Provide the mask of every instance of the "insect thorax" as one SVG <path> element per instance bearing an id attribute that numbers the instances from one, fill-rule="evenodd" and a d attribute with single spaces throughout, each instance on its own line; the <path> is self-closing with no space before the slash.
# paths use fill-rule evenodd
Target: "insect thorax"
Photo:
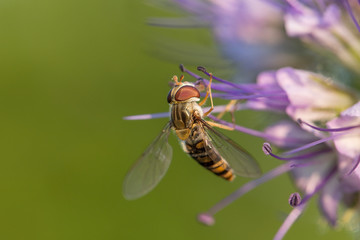
<path id="1" fill-rule="evenodd" d="M 174 128 L 178 137 L 182 140 L 185 140 L 189 135 L 194 122 L 195 117 L 202 117 L 203 112 L 202 111 L 201 107 L 194 101 L 195 102 L 186 102 L 174 104 L 171 107 L 171 121 Z"/>

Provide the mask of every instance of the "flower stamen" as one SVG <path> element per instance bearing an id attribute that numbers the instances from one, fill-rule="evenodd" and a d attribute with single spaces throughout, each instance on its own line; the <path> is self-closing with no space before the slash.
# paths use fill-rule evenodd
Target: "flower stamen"
<path id="1" fill-rule="evenodd" d="M 234 201 L 247 193 L 262 184 L 278 176 L 291 170 L 291 163 L 288 163 L 281 165 L 265 174 L 261 177 L 252 181 L 248 182 L 241 187 L 230 195 L 219 202 L 207 211 L 206 214 L 212 216 L 214 215 L 221 210 Z"/>
<path id="2" fill-rule="evenodd" d="M 212 76 L 214 80 L 216 80 L 220 82 L 228 85 L 237 89 L 239 89 L 239 88 L 243 90 L 247 90 L 243 88 L 238 84 L 233 83 L 223 79 L 219 78 L 215 76 Z M 209 71 L 208 73 L 205 67 L 199 66 L 198 65 L 197 70 L 202 72 L 208 76 L 210 76 L 210 75 Z M 187 73 L 189 72 L 188 70 Z"/>
<path id="3" fill-rule="evenodd" d="M 335 135 L 334 135 L 324 138 L 317 140 L 308 144 L 306 144 L 302 146 L 291 150 L 283 153 L 283 155 L 290 155 L 300 151 L 302 151 L 306 149 L 310 148 L 325 142 L 332 140 L 336 138 L 344 135 L 348 133 L 347 132 L 339 134 Z"/>
<path id="4" fill-rule="evenodd" d="M 355 128 L 359 128 L 360 126 L 360 125 L 348 126 L 349 127 L 335 128 L 322 128 L 312 125 L 311 124 L 304 121 L 300 119 L 298 119 L 297 122 L 301 125 L 303 124 L 312 128 L 319 131 L 326 132 L 338 132 L 350 130 Z"/>
<path id="5" fill-rule="evenodd" d="M 235 125 L 226 121 L 219 119 L 211 114 L 206 117 L 208 117 L 214 121 L 230 127 L 232 127 L 236 130 L 253 136 L 263 138 L 271 142 L 274 142 L 282 140 L 282 139 L 266 133 L 252 129 L 237 125 Z M 300 139 L 296 138 L 288 138 L 287 140 L 289 143 L 294 142 L 294 143 L 298 143 Z"/>
<path id="6" fill-rule="evenodd" d="M 315 194 L 323 188 L 326 184 L 335 174 L 337 170 L 337 166 L 334 166 L 328 173 L 320 183 L 316 186 L 314 190 L 306 195 L 303 199 L 300 204 L 293 209 L 283 223 L 276 234 L 274 238 L 274 240 L 281 240 L 285 235 L 293 224 L 298 218 L 302 213 L 306 206 L 308 202 L 312 197 Z"/>
<path id="7" fill-rule="evenodd" d="M 331 149 L 327 148 L 322 149 L 317 151 L 305 153 L 305 154 L 295 156 L 287 157 L 282 157 L 278 155 L 272 153 L 272 149 L 270 144 L 268 143 L 264 143 L 262 148 L 265 154 L 268 155 L 269 155 L 279 160 L 291 161 L 292 160 L 305 160 L 316 156 L 331 151 Z M 296 166 L 298 166 L 297 164 Z"/>

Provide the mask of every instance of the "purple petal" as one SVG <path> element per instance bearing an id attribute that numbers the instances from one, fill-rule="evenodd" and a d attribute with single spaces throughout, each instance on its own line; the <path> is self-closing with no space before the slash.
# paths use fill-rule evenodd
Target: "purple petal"
<path id="1" fill-rule="evenodd" d="M 302 36 L 311 34 L 322 29 L 326 29 L 336 24 L 340 19 L 341 11 L 335 4 L 328 6 L 324 13 L 316 12 L 315 10 L 302 6 L 301 12 L 297 9 L 289 8 L 284 18 L 285 22 L 285 27 L 288 35 L 293 37 L 298 36 Z"/>
<path id="2" fill-rule="evenodd" d="M 257 78 L 257 83 L 259 86 L 263 86 L 263 87 L 272 89 L 274 88 L 281 89 L 276 80 L 276 71 L 265 71 L 261 73 L 260 73 Z"/>
<path id="3" fill-rule="evenodd" d="M 344 116 L 360 117 L 360 101 L 358 102 L 354 105 L 342 112 L 341 115 Z"/>
<path id="4" fill-rule="evenodd" d="M 335 226 L 337 222 L 338 215 L 337 212 L 339 203 L 342 197 L 342 193 L 341 191 L 339 182 L 337 178 L 332 178 L 326 185 L 320 195 L 319 200 L 319 206 L 321 211 L 328 221 L 331 226 Z"/>
<path id="5" fill-rule="evenodd" d="M 328 6 L 323 14 L 322 23 L 322 27 L 330 27 L 338 23 L 341 17 L 341 11 L 338 6 L 334 5 L 336 4 L 332 4 Z"/>
<path id="6" fill-rule="evenodd" d="M 360 168 L 358 163 L 360 155 L 359 157 L 354 159 L 344 155 L 340 154 L 339 157 L 339 169 L 341 178 L 342 190 L 345 192 L 356 192 L 360 191 Z"/>
<path id="7" fill-rule="evenodd" d="M 287 114 L 296 120 L 300 118 L 306 121 L 315 121 L 328 120 L 333 118 L 338 114 L 337 109 L 345 109 L 351 106 L 354 102 L 354 97 L 334 84 L 327 78 L 321 75 L 312 72 L 290 68 L 284 68 L 277 71 L 277 79 L 278 83 L 287 94 L 290 101 L 290 104 L 287 109 Z"/>
<path id="8" fill-rule="evenodd" d="M 308 132 L 301 129 L 298 124 L 297 124 L 292 121 L 284 120 L 282 121 L 277 123 L 266 128 L 265 131 L 266 134 L 271 135 L 275 137 L 275 141 L 271 141 L 275 144 L 280 147 L 285 148 L 292 148 L 297 147 L 316 140 L 317 139 L 313 134 L 309 133 Z"/>
<path id="9" fill-rule="evenodd" d="M 279 40 L 280 32 L 276 27 L 281 23 L 280 11 L 276 8 L 264 1 L 260 0 L 254 0 L 250 1 L 244 0 L 220 1 L 212 1 L 214 10 L 213 12 L 215 16 L 213 22 L 216 34 L 219 40 L 222 41 L 224 46 L 230 41 L 237 42 L 239 45 L 249 43 L 254 46 L 255 45 L 259 46 L 275 42 Z M 264 12 L 268 14 L 261 14 Z M 261 45 L 257 43 L 263 43 Z"/>
<path id="10" fill-rule="evenodd" d="M 312 191 L 322 180 L 327 173 L 329 168 L 336 163 L 336 155 L 332 152 L 324 154 L 314 157 L 314 164 L 305 167 L 299 168 L 295 168 L 290 172 L 293 178 L 296 186 L 303 192 L 307 193 Z"/>
<path id="11" fill-rule="evenodd" d="M 353 128 L 355 129 L 348 130 L 346 135 L 334 139 L 335 146 L 339 153 L 352 159 L 357 159 L 358 156 L 360 156 L 360 128 Z M 328 122 L 327 125 L 330 128 L 337 128 L 349 126 L 360 125 L 360 117 L 358 116 L 359 112 L 359 102 L 353 106 L 342 113 L 340 117 L 334 119 Z M 333 136 L 340 134 L 333 132 Z"/>
<path id="12" fill-rule="evenodd" d="M 318 15 L 317 17 L 316 14 L 308 14 L 305 16 L 297 11 L 292 9 L 291 9 L 285 14 L 284 18 L 285 24 L 286 33 L 287 32 L 289 36 L 293 37 L 300 36 L 311 33 L 316 28 L 319 23 Z"/>

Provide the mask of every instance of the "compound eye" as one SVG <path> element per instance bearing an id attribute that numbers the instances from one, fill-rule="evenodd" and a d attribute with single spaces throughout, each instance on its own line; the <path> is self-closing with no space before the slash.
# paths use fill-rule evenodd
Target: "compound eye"
<path id="1" fill-rule="evenodd" d="M 185 87 L 181 87 L 176 93 L 175 98 L 176 101 L 184 101 L 189 99 L 193 97 L 199 98 L 200 96 L 200 92 L 195 87 L 191 86 L 183 86 Z"/>
<path id="2" fill-rule="evenodd" d="M 171 89 L 168 94 L 167 97 L 167 101 L 169 104 L 172 100 L 172 96 L 171 95 L 172 89 Z"/>

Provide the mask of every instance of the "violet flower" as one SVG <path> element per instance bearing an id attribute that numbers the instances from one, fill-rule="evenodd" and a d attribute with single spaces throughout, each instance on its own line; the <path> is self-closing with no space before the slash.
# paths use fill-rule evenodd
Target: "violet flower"
<path id="1" fill-rule="evenodd" d="M 277 68 L 286 64 L 295 64 L 304 60 L 295 55 L 294 51 L 299 44 L 295 42 L 286 42 L 286 34 L 282 26 L 282 13 L 276 4 L 270 4 L 263 0 L 215 0 L 211 1 L 195 0 L 169 0 L 176 4 L 176 10 L 183 9 L 186 13 L 185 17 L 162 18 L 153 18 L 149 20 L 150 25 L 161 27 L 180 28 L 187 28 L 210 27 L 217 44 L 217 51 L 223 59 L 230 63 L 235 76 L 242 74 L 241 82 L 251 82 L 256 76 L 260 72 L 264 69 Z M 179 52 L 183 53 L 190 48 L 194 52 L 190 52 L 191 60 L 186 61 L 192 63 L 194 57 L 204 58 L 210 51 L 208 47 L 205 54 L 202 46 L 198 46 L 198 49 L 186 45 L 176 46 L 172 48 L 166 48 L 178 58 L 181 56 L 175 54 Z M 213 65 L 219 68 L 219 61 L 220 57 L 217 57 L 216 63 L 206 62 L 201 62 L 209 66 Z M 165 44 L 161 44 L 163 49 Z"/>
<path id="2" fill-rule="evenodd" d="M 347 21 L 345 21 L 342 15 L 350 13 L 355 24 L 358 28 L 357 20 L 352 15 L 352 9 L 347 0 L 339 1 L 311 1 L 293 1 L 287 0 L 284 10 L 284 20 L 285 26 L 288 36 L 293 37 L 298 37 L 307 44 L 309 44 L 320 53 L 332 54 L 337 58 L 345 65 L 357 73 L 360 73 L 359 62 L 360 64 L 360 43 L 355 34 L 359 34 L 355 30 L 354 25 L 349 25 Z M 348 11 L 347 13 L 344 8 L 345 6 Z"/>
<path id="3" fill-rule="evenodd" d="M 183 9 L 186 13 L 185 17 L 161 18 L 154 18 L 149 21 L 151 25 L 174 28 L 188 28 L 209 27 L 213 34 L 222 57 L 232 63 L 236 81 L 251 82 L 257 74 L 264 70 L 278 68 L 289 65 L 301 68 L 313 68 L 315 62 L 321 59 L 323 67 L 330 71 L 334 70 L 329 64 L 341 62 L 347 68 L 358 74 L 360 73 L 360 42 L 357 37 L 360 27 L 359 23 L 360 5 L 356 0 L 319 0 L 315 1 L 303 0 L 216 0 L 209 1 L 197 0 L 168 0 L 174 4 L 176 10 Z M 203 46 L 191 47 L 191 51 L 186 52 L 186 44 L 168 49 L 173 55 L 177 52 L 188 55 L 193 59 L 197 57 L 204 58 L 209 51 L 204 50 Z M 201 62 L 205 64 L 219 67 L 212 62 Z M 296 38 L 301 40 L 304 44 L 300 45 Z"/>
<path id="4" fill-rule="evenodd" d="M 281 156 L 274 154 L 269 143 L 264 143 L 263 149 L 264 153 L 286 163 L 265 174 L 259 179 L 249 182 L 207 211 L 199 215 L 198 220 L 206 224 L 215 224 L 214 215 L 226 206 L 249 191 L 273 178 L 287 172 L 291 174 L 296 185 L 303 195 L 303 199 L 296 195 L 290 202 L 294 208 L 273 239 L 281 239 L 295 221 L 305 209 L 309 201 L 315 194 L 319 194 L 319 207 L 331 226 L 335 226 L 339 219 L 337 212 L 340 202 L 345 204 L 345 199 L 351 198 L 355 199 L 360 192 L 360 103 L 355 94 L 344 87 L 339 86 L 324 76 L 307 71 L 288 68 L 284 68 L 276 71 L 265 72 L 259 75 L 257 84 L 236 84 L 214 77 L 223 83 L 213 85 L 215 89 L 221 92 L 213 95 L 227 99 L 245 99 L 241 109 L 268 110 L 284 112 L 295 121 L 285 120 L 268 127 L 263 133 L 230 123 L 210 115 L 211 119 L 225 125 L 233 126 L 236 130 L 260 137 L 282 148 L 291 150 L 283 152 Z M 199 77 L 183 67 L 183 70 L 198 79 Z M 319 123 L 329 128 L 322 128 L 313 124 Z M 299 125 L 294 123 L 298 120 Z"/>

